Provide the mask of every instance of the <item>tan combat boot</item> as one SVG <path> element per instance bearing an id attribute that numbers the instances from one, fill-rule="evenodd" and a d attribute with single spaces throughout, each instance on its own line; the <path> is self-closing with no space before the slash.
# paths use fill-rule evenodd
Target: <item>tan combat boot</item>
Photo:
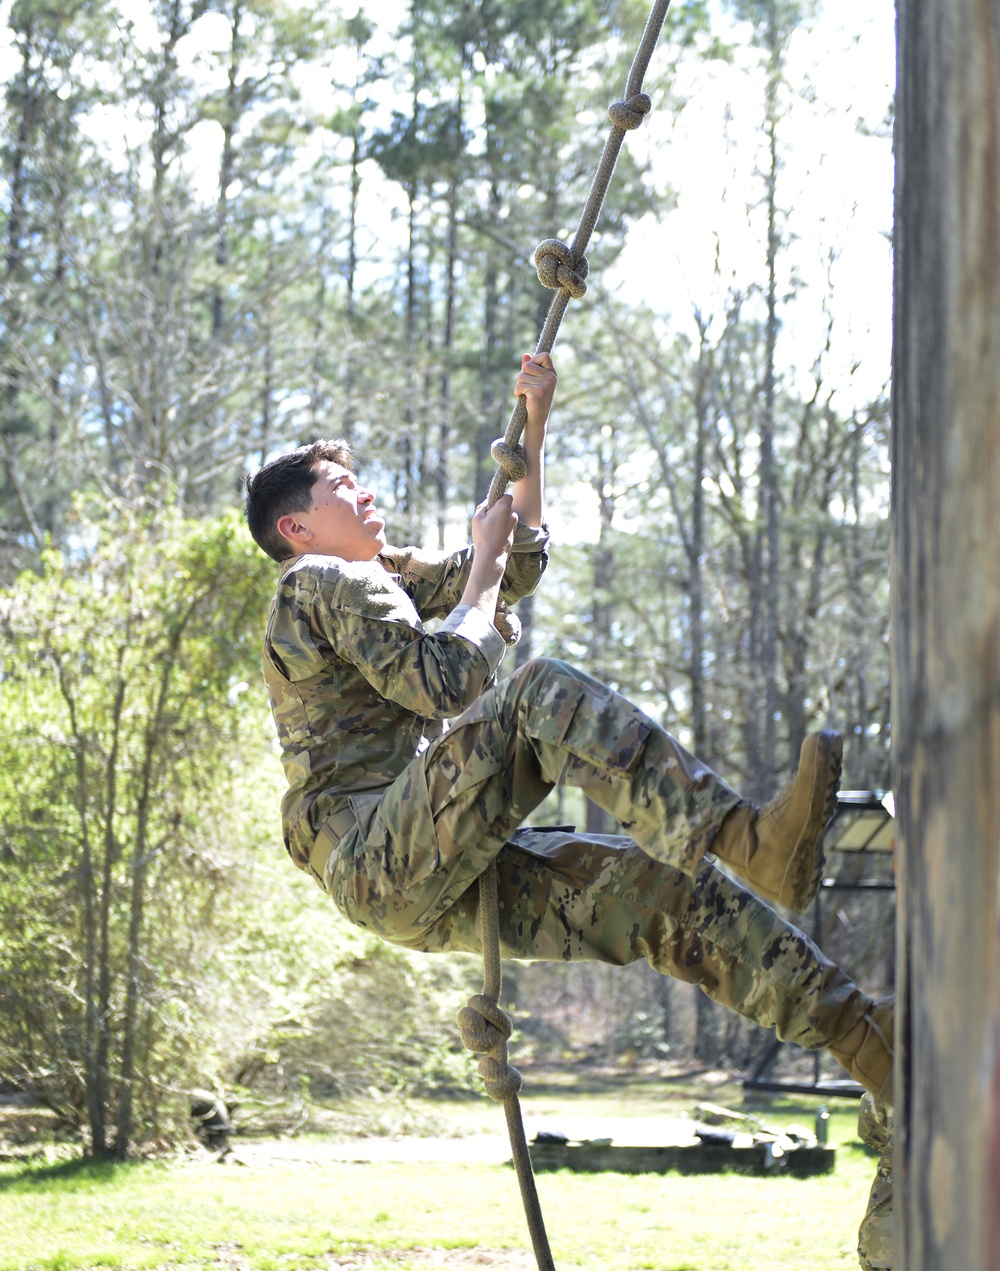
<path id="1" fill-rule="evenodd" d="M 798 770 L 786 789 L 759 811 L 747 804 L 736 808 L 724 819 L 709 849 L 763 898 L 802 913 L 814 899 L 822 876 L 825 857 L 823 847 L 824 833 L 835 807 L 842 762 L 842 737 L 834 731 L 825 730 L 809 735 L 802 744 Z"/>
<path id="2" fill-rule="evenodd" d="M 894 1009 L 894 996 L 874 1002 L 868 1012 L 848 1032 L 844 1037 L 826 1046 L 827 1051 L 846 1069 L 852 1078 L 860 1083 L 882 1103 L 889 1105 L 893 1103 Z"/>

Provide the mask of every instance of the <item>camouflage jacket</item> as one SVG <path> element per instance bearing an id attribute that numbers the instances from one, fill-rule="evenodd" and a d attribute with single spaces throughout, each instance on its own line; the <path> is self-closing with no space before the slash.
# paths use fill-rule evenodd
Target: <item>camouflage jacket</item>
<path id="1" fill-rule="evenodd" d="M 372 562 L 357 563 L 320 555 L 303 555 L 283 564 L 268 620 L 263 651 L 264 676 L 277 729 L 288 788 L 281 805 L 284 842 L 295 864 L 307 871 L 315 834 L 327 817 L 350 808 L 360 819 L 405 766 L 491 683 L 504 651 L 503 639 L 479 611 L 458 604 L 470 570 L 473 548 L 447 553 L 388 547 Z M 512 603 L 533 591 L 547 565 L 547 531 L 519 525 L 501 587 L 503 597 Z M 437 631 L 427 632 L 424 620 L 445 617 Z"/>

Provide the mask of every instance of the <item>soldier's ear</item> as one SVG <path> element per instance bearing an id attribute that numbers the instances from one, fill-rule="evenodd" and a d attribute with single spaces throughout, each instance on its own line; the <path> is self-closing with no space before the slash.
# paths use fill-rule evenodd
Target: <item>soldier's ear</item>
<path id="1" fill-rule="evenodd" d="M 312 530 L 294 514 L 289 513 L 279 517 L 276 523 L 276 528 L 279 534 L 293 545 L 298 546 L 306 544 L 312 540 L 313 536 Z"/>

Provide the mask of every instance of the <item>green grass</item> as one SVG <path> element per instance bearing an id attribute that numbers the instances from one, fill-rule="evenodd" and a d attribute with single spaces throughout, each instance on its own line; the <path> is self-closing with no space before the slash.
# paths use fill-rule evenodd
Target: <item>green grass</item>
<path id="1" fill-rule="evenodd" d="M 118 1167 L 66 1161 L 0 1165 L 0 1271 L 194 1271 L 322 1271 L 347 1266 L 404 1271 L 436 1266 L 533 1267 L 514 1170 L 497 1165 L 315 1163 L 306 1139 L 299 1158 L 250 1167 L 199 1160 L 137 1163 Z M 541 1174 L 538 1187 L 556 1267 L 616 1271 L 828 1271 L 857 1267 L 856 1233 L 875 1166 L 855 1139 L 856 1108 L 846 1104 L 831 1117 L 831 1142 L 839 1145 L 836 1173 L 817 1179 L 699 1176 Z M 809 1121 L 814 1109 L 805 1102 L 766 1111 L 769 1121 Z M 449 1112 L 458 1128 L 482 1127 L 480 1108 Z M 555 1095 L 538 1101 L 556 1105 Z"/>

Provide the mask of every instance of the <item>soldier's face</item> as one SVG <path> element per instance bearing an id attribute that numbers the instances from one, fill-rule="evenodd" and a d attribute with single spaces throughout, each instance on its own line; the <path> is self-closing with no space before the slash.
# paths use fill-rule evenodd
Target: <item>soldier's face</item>
<path id="1" fill-rule="evenodd" d="M 316 465 L 316 479 L 312 488 L 312 506 L 305 512 L 295 514 L 312 535 L 306 550 L 314 553 L 338 556 L 348 561 L 368 561 L 374 559 L 385 544 L 385 523 L 376 508 L 373 494 L 360 485 L 354 473 L 333 461 L 325 460 Z"/>

